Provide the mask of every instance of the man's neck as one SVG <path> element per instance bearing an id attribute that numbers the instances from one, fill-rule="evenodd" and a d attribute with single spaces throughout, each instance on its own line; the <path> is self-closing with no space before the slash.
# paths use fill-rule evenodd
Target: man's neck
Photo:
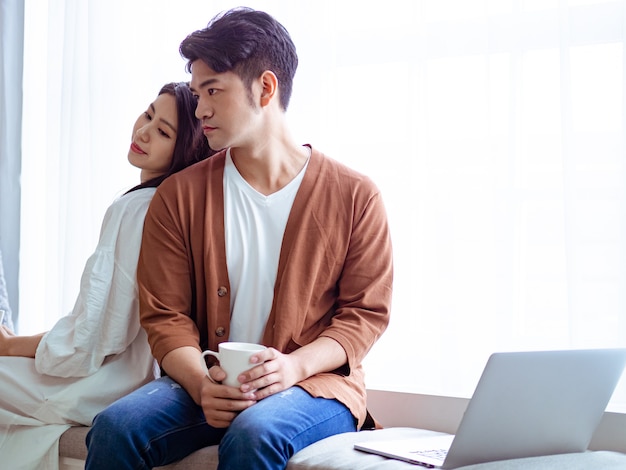
<path id="1" fill-rule="evenodd" d="M 240 147 L 230 149 L 231 157 L 240 175 L 256 190 L 261 194 L 268 195 L 275 193 L 287 185 L 302 170 L 309 156 L 309 149 L 291 142 L 287 145 L 269 141 L 265 146 L 252 149 Z"/>

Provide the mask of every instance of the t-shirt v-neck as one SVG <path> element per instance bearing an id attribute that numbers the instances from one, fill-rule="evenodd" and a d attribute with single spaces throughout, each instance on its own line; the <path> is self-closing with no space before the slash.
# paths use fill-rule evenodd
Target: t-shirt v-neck
<path id="1" fill-rule="evenodd" d="M 224 200 L 226 255 L 231 295 L 231 310 L 230 341 L 260 342 L 273 301 L 273 294 L 281 246 L 286 225 L 292 205 L 308 165 L 308 161 L 294 179 L 278 191 L 269 195 L 262 194 L 253 188 L 241 175 L 234 164 L 228 148 L 226 155 L 224 174 Z"/>

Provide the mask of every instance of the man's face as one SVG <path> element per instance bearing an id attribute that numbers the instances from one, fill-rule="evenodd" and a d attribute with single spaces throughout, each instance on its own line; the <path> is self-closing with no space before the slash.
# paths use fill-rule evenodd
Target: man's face
<path id="1" fill-rule="evenodd" d="M 259 84 L 253 82 L 251 94 L 238 75 L 232 72 L 217 73 L 201 60 L 195 60 L 191 66 L 191 79 L 190 88 L 197 100 L 196 117 L 201 120 L 204 133 L 212 149 L 219 150 L 228 147 L 239 147 L 247 145 L 254 141 L 253 134 L 260 124 L 260 107 L 256 104 L 261 88 Z M 249 101 L 252 94 L 253 104 Z"/>

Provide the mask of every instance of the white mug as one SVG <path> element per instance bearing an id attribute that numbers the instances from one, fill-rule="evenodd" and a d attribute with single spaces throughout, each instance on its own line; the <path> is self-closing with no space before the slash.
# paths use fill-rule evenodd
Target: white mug
<path id="1" fill-rule="evenodd" d="M 267 348 L 262 345 L 252 343 L 232 342 L 224 342 L 219 344 L 219 353 L 211 350 L 207 350 L 202 353 L 201 362 L 206 374 L 210 378 L 205 358 L 208 354 L 218 359 L 220 367 L 227 373 L 226 377 L 221 383 L 233 387 L 238 387 L 241 385 L 237 378 L 242 373 L 250 369 L 255 365 L 250 363 L 250 357 L 254 354 Z"/>

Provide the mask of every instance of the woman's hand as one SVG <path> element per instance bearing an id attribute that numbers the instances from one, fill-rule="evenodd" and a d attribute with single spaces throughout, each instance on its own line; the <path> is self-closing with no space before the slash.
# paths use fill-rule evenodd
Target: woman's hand
<path id="1" fill-rule="evenodd" d="M 34 358 L 38 346 L 44 333 L 31 336 L 17 336 L 8 328 L 4 326 L 0 326 L 0 356 L 21 356 Z"/>
<path id="2" fill-rule="evenodd" d="M 10 329 L 5 326 L 0 326 L 0 356 L 6 356 L 10 355 L 9 353 L 11 344 L 11 340 L 16 336 Z"/>
<path id="3" fill-rule="evenodd" d="M 5 326 L 3 324 L 0 328 L 0 356 L 10 356 L 9 352 L 11 349 L 11 340 L 16 337 L 14 333 Z"/>

